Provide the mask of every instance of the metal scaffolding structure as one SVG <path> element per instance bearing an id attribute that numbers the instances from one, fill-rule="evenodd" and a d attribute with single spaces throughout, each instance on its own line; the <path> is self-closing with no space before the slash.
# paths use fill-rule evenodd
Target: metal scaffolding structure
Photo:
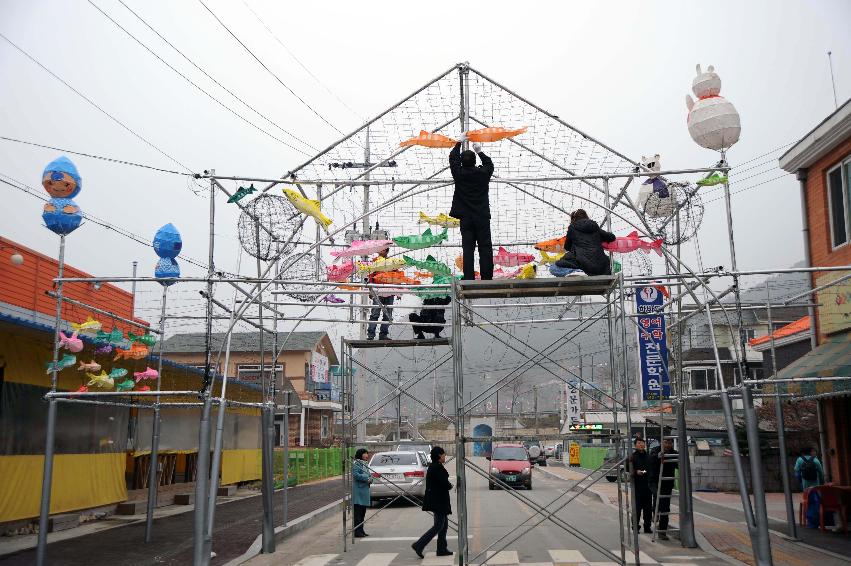
<path id="1" fill-rule="evenodd" d="M 263 553 L 274 551 L 272 440 L 276 389 L 275 379 L 266 380 L 264 334 L 272 335 L 272 368 L 293 331 L 303 322 L 336 322 L 359 331 L 359 338 L 340 338 L 343 483 L 351 493 L 349 450 L 360 438 L 357 427 L 388 404 L 406 397 L 453 426 L 457 498 L 458 565 L 486 564 L 487 551 L 501 551 L 528 530 L 548 521 L 619 564 L 640 563 L 638 534 L 633 522 L 630 485 L 618 475 L 620 552 L 613 553 L 557 514 L 601 478 L 597 469 L 542 510 L 519 492 L 505 486 L 510 496 L 533 509 L 534 515 L 476 554 L 468 552 L 467 472 L 489 477 L 467 454 L 467 444 L 482 440 L 464 425 L 495 388 L 504 387 L 534 369 L 566 384 L 581 383 L 601 396 L 615 423 L 612 437 L 620 467 L 626 462 L 635 382 L 627 353 L 638 326 L 627 302 L 641 287 L 667 285 L 673 294 L 664 306 L 670 325 L 679 328 L 690 316 L 707 315 L 719 379 L 723 379 L 712 314 L 726 317 L 741 376 L 747 376 L 739 278 L 760 272 L 737 271 L 729 185 L 723 184 L 732 265 L 730 271 L 693 269 L 682 260 L 679 249 L 679 206 L 661 223 L 650 224 L 644 210 L 627 193 L 631 182 L 652 174 L 641 166 L 462 62 L 279 179 L 216 176 L 214 171 L 199 177 L 209 179 L 209 251 L 206 277 L 171 279 L 142 277 L 64 278 L 65 236 L 60 236 L 56 323 L 57 344 L 66 284 L 97 282 L 163 283 L 159 335 L 164 337 L 169 284 L 204 284 L 206 342 L 204 383 L 200 391 L 160 391 L 117 393 L 71 393 L 58 391 L 55 370 L 48 395 L 47 431 L 37 564 L 46 564 L 49 508 L 58 402 L 89 402 L 153 410 L 151 477 L 155 477 L 160 423 L 160 406 L 200 407 L 198 470 L 212 469 L 212 474 L 199 473 L 195 491 L 194 565 L 209 564 L 212 546 L 216 496 L 222 452 L 224 406 L 256 407 L 262 414 Z M 341 292 L 339 282 L 324 280 L 323 254 L 339 244 L 334 238 L 366 235 L 380 229 L 402 234 L 416 226 L 419 210 L 448 210 L 452 189 L 443 152 L 396 146 L 401 136 L 420 128 L 448 134 L 505 123 L 529 125 L 529 136 L 493 146 L 499 175 L 491 180 L 493 200 L 514 198 L 513 206 L 493 213 L 494 240 L 514 246 L 564 231 L 564 217 L 554 214 L 584 207 L 612 230 L 634 230 L 653 238 L 673 222 L 678 242 L 660 249 L 666 274 L 646 274 L 643 267 L 609 276 L 483 281 L 456 281 L 449 284 L 383 285 L 350 280 Z M 269 182 L 261 194 L 281 184 L 292 185 L 306 197 L 314 191 L 324 212 L 335 219 L 335 228 L 323 233 L 317 223 L 314 242 L 293 245 L 307 217 L 298 217 L 295 230 L 281 234 L 255 217 L 258 250 L 261 238 L 271 237 L 276 251 L 256 263 L 256 277 L 230 276 L 216 272 L 214 251 L 217 195 L 232 196 L 227 181 Z M 752 380 L 743 379 L 739 385 L 721 382 L 720 395 L 756 564 L 772 564 L 763 484 L 759 480 L 758 433 Z M 363 341 L 370 299 L 387 292 L 407 297 L 433 291 L 450 295 L 451 318 L 444 324 L 416 323 L 451 330 L 451 337 L 435 340 Z M 251 325 L 260 335 L 262 392 L 259 404 L 227 398 L 230 336 L 239 323 Z M 690 399 L 683 377 L 681 332 L 677 332 L 677 342 L 665 364 L 674 391 L 682 483 L 680 491 L 680 534 L 683 546 L 694 546 L 685 410 Z M 587 380 L 554 357 L 554 352 L 573 340 L 595 322 L 605 320 L 611 391 Z M 470 335 L 479 335 L 522 357 L 523 361 L 483 392 L 467 397 L 464 343 Z M 386 375 L 356 354 L 368 348 L 416 348 L 433 347 L 440 354 L 408 380 Z M 442 411 L 412 394 L 414 386 L 451 362 L 454 412 Z M 734 422 L 731 396 L 741 394 L 752 470 L 752 505 Z M 367 408 L 356 405 L 355 368 L 383 382 L 392 390 Z M 517 326 L 576 324 L 543 348 L 517 336 Z M 730 170 L 722 154 L 720 163 L 709 167 L 651 173 L 662 178 Z M 149 484 L 145 541 L 150 542 L 157 487 Z M 225 342 L 216 350 L 211 340 L 213 320 L 226 320 Z M 429 252 L 451 266 L 457 246 L 449 243 Z M 225 361 L 220 395 L 213 396 L 214 374 L 222 355 Z M 235 294 L 230 308 L 214 296 L 218 285 Z M 348 549 L 350 500 L 342 518 L 343 548 Z M 321 303 L 319 297 L 331 291 L 350 300 L 340 304 Z M 298 321 L 279 344 L 278 321 Z M 727 291 L 715 292 L 709 283 L 730 280 Z M 554 309 L 559 316 L 536 316 L 534 309 Z M 128 403 L 135 397 L 152 397 L 152 404 Z M 776 392 L 778 422 L 783 422 L 780 394 Z M 220 407 L 215 427 L 211 426 L 212 405 Z M 313 315 L 318 307 L 344 316 Z M 411 322 L 390 320 L 387 325 L 410 328 Z M 621 416 L 627 424 L 627 434 L 618 433 Z M 163 397 L 187 397 L 187 401 L 161 401 Z M 812 290 L 802 298 L 816 303 Z M 735 303 L 721 301 L 731 292 Z M 398 486 L 400 498 L 412 499 Z M 576 307 L 580 316 L 565 316 Z M 364 162 L 338 166 L 363 157 Z"/>

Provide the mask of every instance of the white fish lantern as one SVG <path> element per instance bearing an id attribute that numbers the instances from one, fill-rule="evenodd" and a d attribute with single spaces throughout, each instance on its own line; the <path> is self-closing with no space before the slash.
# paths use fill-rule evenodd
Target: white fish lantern
<path id="1" fill-rule="evenodd" d="M 699 100 L 693 101 L 690 95 L 686 95 L 686 104 L 689 110 L 687 122 L 689 132 L 693 140 L 699 145 L 705 148 L 720 151 L 728 149 L 739 140 L 741 128 L 739 115 L 734 106 L 719 94 L 721 89 L 721 79 L 710 64 L 705 74 L 698 63 L 696 67 L 697 75 L 693 81 L 692 90 Z"/>

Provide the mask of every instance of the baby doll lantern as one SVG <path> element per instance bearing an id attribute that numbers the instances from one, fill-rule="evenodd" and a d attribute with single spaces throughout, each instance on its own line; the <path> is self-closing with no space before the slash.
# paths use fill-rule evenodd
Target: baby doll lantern
<path id="1" fill-rule="evenodd" d="M 708 67 L 707 72 L 703 73 L 699 64 L 696 67 L 697 75 L 693 81 L 692 89 L 698 99 L 695 103 L 690 95 L 686 95 L 686 104 L 689 110 L 687 122 L 689 132 L 694 141 L 699 145 L 705 148 L 721 151 L 728 149 L 739 140 L 741 128 L 739 115 L 734 106 L 719 94 L 721 89 L 721 80 L 712 65 Z"/>
<path id="2" fill-rule="evenodd" d="M 173 224 L 169 223 L 160 228 L 155 235 L 153 242 L 154 251 L 160 258 L 155 267 L 155 277 L 160 278 L 175 278 L 180 277 L 180 271 L 179 266 L 174 258 L 178 256 L 182 248 L 182 240 L 179 232 Z M 161 282 L 162 285 L 167 286 L 173 284 L 173 282 Z"/>
<path id="3" fill-rule="evenodd" d="M 72 199 L 82 190 L 82 181 L 75 165 L 67 157 L 62 156 L 49 163 L 44 170 L 41 184 L 52 198 L 44 205 L 42 217 L 48 229 L 60 235 L 65 235 L 69 234 L 79 227 L 82 219 L 82 212 Z"/>
<path id="4" fill-rule="evenodd" d="M 639 190 L 637 204 L 638 209 L 643 212 L 645 216 L 653 218 L 666 218 L 672 215 L 676 206 L 676 200 L 669 189 L 666 182 L 658 176 L 649 176 L 642 184 Z M 660 155 L 656 154 L 650 158 L 642 156 L 641 161 L 642 169 L 657 173 L 661 170 Z"/>

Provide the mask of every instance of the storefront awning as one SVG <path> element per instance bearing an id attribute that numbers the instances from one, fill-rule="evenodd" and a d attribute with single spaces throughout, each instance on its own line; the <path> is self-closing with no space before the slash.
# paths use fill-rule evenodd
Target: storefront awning
<path id="1" fill-rule="evenodd" d="M 846 332 L 835 336 L 781 370 L 777 375 L 777 379 L 820 378 L 830 378 L 845 377 L 850 379 L 833 379 L 822 381 L 813 381 L 789 382 L 774 384 L 767 382 L 762 388 L 764 393 L 773 393 L 790 394 L 804 396 L 822 395 L 836 393 L 851 392 L 851 332 Z"/>

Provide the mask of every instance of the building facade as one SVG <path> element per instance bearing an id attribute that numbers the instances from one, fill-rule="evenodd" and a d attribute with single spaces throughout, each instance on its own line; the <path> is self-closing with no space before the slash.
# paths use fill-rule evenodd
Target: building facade
<path id="1" fill-rule="evenodd" d="M 813 314 L 813 351 L 781 371 L 778 378 L 829 377 L 851 377 L 851 282 L 851 214 L 851 100 L 848 100 L 809 132 L 780 158 L 779 165 L 784 171 L 795 174 L 800 182 L 804 241 L 808 264 L 813 267 L 831 267 L 832 271 L 816 271 L 811 274 L 811 284 L 815 291 Z M 851 395 L 843 381 L 826 380 L 816 384 L 820 416 L 822 458 L 826 463 L 828 479 L 844 485 L 851 483 Z"/>
<path id="2" fill-rule="evenodd" d="M 330 370 L 339 363 L 330 339 L 325 332 L 281 332 L 276 342 L 273 336 L 264 336 L 262 361 L 259 333 L 235 332 L 230 336 L 230 353 L 228 367 L 224 368 L 224 353 L 216 365 L 216 372 L 226 374 L 238 382 L 262 386 L 274 378 L 277 404 L 275 420 L 277 444 L 282 445 L 287 441 L 289 446 L 324 447 L 333 445 L 337 440 L 334 433 L 335 414 L 340 412 L 338 377 Z M 187 365 L 203 368 L 205 363 L 206 339 L 202 332 L 176 334 L 165 341 L 164 348 L 170 358 Z M 214 353 L 224 346 L 225 333 L 213 333 L 210 338 Z M 271 361 L 277 355 L 273 371 Z M 286 418 L 288 426 L 283 426 Z M 288 440 L 285 432 L 288 428 Z"/>

